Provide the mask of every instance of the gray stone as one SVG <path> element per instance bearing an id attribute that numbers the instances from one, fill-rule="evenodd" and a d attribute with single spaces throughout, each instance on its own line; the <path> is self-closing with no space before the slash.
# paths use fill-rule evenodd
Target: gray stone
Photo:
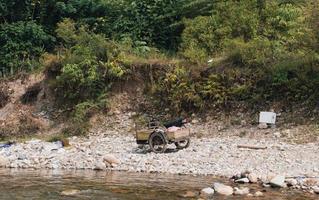
<path id="1" fill-rule="evenodd" d="M 269 183 L 270 183 L 271 186 L 276 187 L 284 187 L 286 186 L 285 181 L 285 176 L 281 175 L 276 175 L 275 177 L 271 179 Z"/>
<path id="2" fill-rule="evenodd" d="M 246 188 L 239 188 L 235 187 L 234 190 L 234 195 L 245 195 L 249 194 L 249 190 L 250 192 L 249 188 L 245 187 Z"/>
<path id="3" fill-rule="evenodd" d="M 215 191 L 213 191 L 215 190 L 209 187 L 207 188 L 202 189 L 200 193 L 200 197 L 205 198 L 209 198 L 213 197 Z"/>
<path id="4" fill-rule="evenodd" d="M 217 192 L 219 194 L 223 195 L 228 196 L 233 194 L 233 188 L 229 186 L 224 185 L 224 184 L 219 183 L 215 183 L 214 182 L 213 187 L 216 193 Z"/>

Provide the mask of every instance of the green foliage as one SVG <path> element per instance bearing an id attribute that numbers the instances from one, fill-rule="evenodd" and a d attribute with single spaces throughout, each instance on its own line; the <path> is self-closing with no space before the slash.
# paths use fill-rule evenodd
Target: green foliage
<path id="1" fill-rule="evenodd" d="M 103 36 L 90 32 L 84 27 L 80 27 L 79 29 L 75 29 L 72 21 L 68 20 L 65 20 L 58 25 L 57 32 L 68 48 L 63 50 L 63 54 L 62 67 L 59 74 L 56 78 L 55 86 L 57 91 L 57 95 L 64 99 L 76 104 L 83 101 L 97 98 L 105 93 L 114 81 L 121 79 L 126 74 L 126 69 L 121 64 L 120 60 L 121 58 L 117 48 L 116 44 L 111 41 L 106 40 Z"/>
<path id="2" fill-rule="evenodd" d="M 3 75 L 12 74 L 18 71 L 28 71 L 35 68 L 34 64 L 35 65 L 38 58 L 45 50 L 50 48 L 54 40 L 53 37 L 46 33 L 41 26 L 32 21 L 30 22 L 18 22 L 10 24 L 5 23 L 0 25 L 0 59 L 1 73 L 3 77 Z"/>
<path id="3" fill-rule="evenodd" d="M 207 60 L 210 56 L 215 56 L 223 50 L 223 46 L 226 39 L 228 40 L 232 38 L 240 37 L 246 40 L 248 40 L 255 37 L 257 30 L 258 20 L 256 12 L 256 4 L 251 1 L 245 0 L 243 1 L 229 1 L 216 3 L 213 12 L 212 16 L 203 17 L 201 16 L 194 19 L 185 21 L 185 30 L 183 31 L 182 38 L 181 51 L 184 57 L 195 63 L 202 63 Z"/>
<path id="4" fill-rule="evenodd" d="M 201 100 L 196 91 L 195 85 L 194 85 L 189 77 L 190 75 L 190 71 L 183 67 L 176 67 L 166 73 L 163 77 L 159 79 L 156 90 L 157 96 L 162 97 L 166 97 L 159 99 L 167 104 L 176 111 L 189 110 L 195 107 L 201 107 L 202 103 Z"/>

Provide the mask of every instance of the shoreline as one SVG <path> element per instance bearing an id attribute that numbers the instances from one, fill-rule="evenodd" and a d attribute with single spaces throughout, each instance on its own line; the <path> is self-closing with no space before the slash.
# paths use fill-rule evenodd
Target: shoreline
<path id="1" fill-rule="evenodd" d="M 221 177 L 227 179 L 235 177 L 233 181 L 240 178 L 246 178 L 239 176 L 245 172 L 252 173 L 258 181 L 253 183 L 264 184 L 268 184 L 271 179 L 278 175 L 285 177 L 283 187 L 289 186 L 295 189 L 299 189 L 313 193 L 317 193 L 317 186 L 319 189 L 319 162 L 313 162 L 319 159 L 319 146 L 318 142 L 305 144 L 290 144 L 270 139 L 258 139 L 243 138 L 234 136 L 228 137 L 206 138 L 192 138 L 190 147 L 183 150 L 175 151 L 174 145 L 169 146 L 168 152 L 161 154 L 157 154 L 150 152 L 146 149 L 138 149 L 134 137 L 104 133 L 106 134 L 92 135 L 87 138 L 70 137 L 70 147 L 63 147 L 61 142 L 46 142 L 34 139 L 23 143 L 14 144 L 8 147 L 0 148 L 0 168 L 50 169 L 73 170 L 78 169 L 116 171 L 138 173 L 160 173 L 184 175 Z M 265 149 L 246 149 L 238 148 L 239 145 L 246 145 L 263 146 L 268 147 Z M 290 181 L 288 185 L 286 181 Z"/>

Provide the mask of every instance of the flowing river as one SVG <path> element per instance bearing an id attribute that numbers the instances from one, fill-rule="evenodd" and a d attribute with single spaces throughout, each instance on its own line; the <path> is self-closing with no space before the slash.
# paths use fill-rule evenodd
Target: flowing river
<path id="1" fill-rule="evenodd" d="M 199 176 L 160 174 L 129 173 L 125 172 L 111 172 L 76 170 L 78 171 L 70 171 L 34 170 L 0 169 L 0 200 L 25 199 L 39 200 L 56 199 L 107 199 L 114 200 L 118 199 L 133 200 L 139 199 L 164 200 L 185 199 L 181 196 L 188 191 L 197 193 L 203 188 L 210 186 L 214 181 L 224 182 L 229 184 L 229 181 L 209 176 Z M 307 194 L 299 191 L 283 190 L 277 190 L 269 188 L 258 188 L 248 185 L 251 189 L 252 194 L 256 191 L 262 191 L 265 196 L 260 198 L 264 200 L 304 200 L 308 199 L 311 200 L 318 199 L 318 195 Z M 252 197 L 238 197 L 240 196 L 224 197 L 215 194 L 214 200 L 233 199 L 239 200 L 252 199 Z M 73 196 L 63 196 L 60 192 L 73 189 L 80 191 Z"/>

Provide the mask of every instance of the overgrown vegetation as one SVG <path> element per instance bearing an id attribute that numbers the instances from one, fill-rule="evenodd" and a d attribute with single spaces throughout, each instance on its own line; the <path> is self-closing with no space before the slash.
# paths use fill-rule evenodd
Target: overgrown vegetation
<path id="1" fill-rule="evenodd" d="M 317 104 L 319 96 L 319 23 L 319 0 L 266 0 L 230 0 L 226 1 L 192 0 L 96 0 L 64 1 L 56 0 L 34 1 L 16 1 L 0 0 L 0 58 L 1 76 L 6 76 L 22 71 L 29 71 L 44 66 L 52 90 L 59 105 L 72 111 L 70 120 L 74 126 L 65 131 L 71 134 L 80 134 L 88 128 L 88 118 L 97 110 L 107 110 L 107 95 L 114 83 L 129 79 L 133 76 L 136 68 L 142 64 L 147 65 L 156 58 L 160 69 L 153 69 L 145 80 L 151 80 L 152 85 L 149 94 L 154 96 L 159 105 L 172 108 L 174 112 L 206 110 L 210 108 L 235 108 L 243 105 L 252 108 L 269 105 L 276 101 L 285 101 L 288 107 L 293 104 L 303 104 L 309 108 Z M 180 60 L 172 64 L 166 64 L 169 59 Z"/>

